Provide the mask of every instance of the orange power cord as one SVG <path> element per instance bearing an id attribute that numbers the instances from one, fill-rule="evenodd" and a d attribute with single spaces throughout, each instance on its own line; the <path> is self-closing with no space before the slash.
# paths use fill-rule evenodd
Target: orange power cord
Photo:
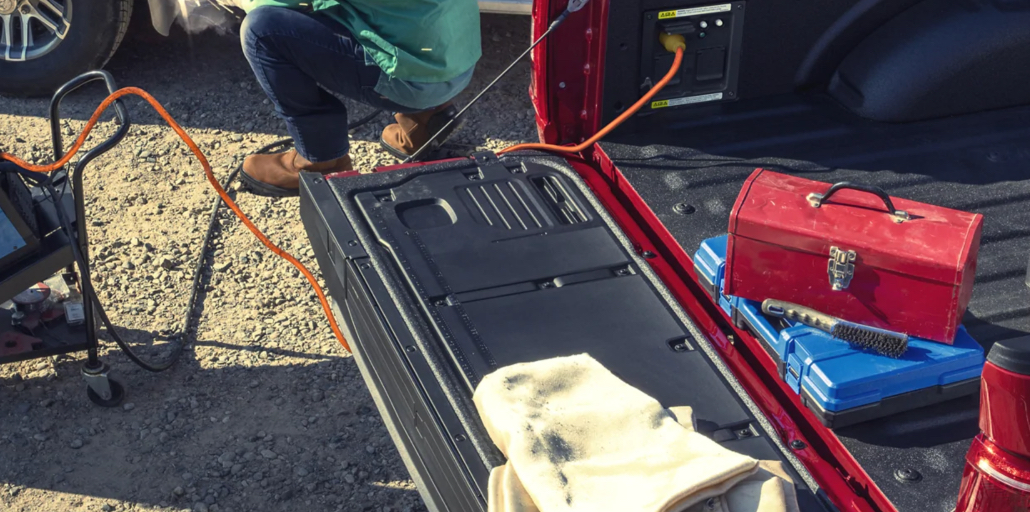
<path id="1" fill-rule="evenodd" d="M 675 51 L 675 56 L 672 66 L 663 78 L 642 97 L 627 110 L 587 140 L 575 146 L 563 146 L 539 143 L 526 143 L 514 145 L 496 152 L 500 154 L 521 150 L 539 150 L 563 153 L 580 153 L 604 137 L 632 116 L 669 83 L 678 71 L 682 63 L 684 52 L 684 47 L 678 46 Z"/>
<path id="2" fill-rule="evenodd" d="M 8 153 L 0 153 L 0 160 L 7 160 L 29 171 L 46 173 L 61 169 L 79 151 L 100 117 L 115 100 L 128 95 L 136 95 L 147 101 L 172 129 L 187 145 L 201 164 L 209 182 L 221 198 L 241 221 L 269 250 L 289 262 L 303 274 L 316 293 L 333 332 L 340 343 L 347 351 L 351 350 L 336 321 L 326 296 L 311 272 L 294 257 L 270 241 L 250 220 L 230 197 L 218 182 L 206 157 L 196 144 L 156 99 L 144 90 L 134 87 L 126 87 L 116 91 L 103 100 L 89 120 L 72 147 L 61 159 L 49 165 L 34 165 Z M 663 38 L 662 42 L 668 49 L 675 48 L 674 60 L 668 72 L 654 87 L 626 111 L 590 138 L 575 146 L 564 146 L 536 143 L 519 144 L 500 150 L 498 155 L 519 150 L 540 150 L 564 153 L 579 153 L 598 141 L 632 116 L 669 83 L 678 71 L 682 62 L 685 48 L 680 37 L 677 44 L 674 40 L 671 47 Z"/>
<path id="3" fill-rule="evenodd" d="M 29 171 L 46 173 L 61 169 L 79 151 L 102 114 L 115 100 L 128 95 L 136 95 L 146 100 L 186 144 L 201 163 L 208 180 L 221 198 L 248 229 L 271 251 L 289 262 L 301 272 L 316 292 L 333 332 L 342 346 L 350 353 L 351 350 L 336 321 L 327 298 L 312 273 L 294 257 L 270 241 L 249 219 L 229 196 L 218 182 L 213 173 L 212 168 L 205 156 L 196 144 L 155 98 L 145 91 L 135 87 L 128 87 L 117 90 L 107 97 L 96 110 L 69 151 L 59 161 L 46 165 L 36 165 L 30 164 L 19 158 L 7 153 L 0 153 L 0 160 L 7 160 Z"/>

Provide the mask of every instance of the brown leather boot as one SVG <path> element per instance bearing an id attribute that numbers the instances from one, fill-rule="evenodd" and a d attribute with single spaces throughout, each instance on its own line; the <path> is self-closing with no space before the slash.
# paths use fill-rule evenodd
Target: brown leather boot
<path id="1" fill-rule="evenodd" d="M 311 162 L 303 157 L 295 149 L 283 153 L 273 154 L 257 154 L 246 157 L 244 161 L 241 177 L 250 187 L 252 193 L 272 197 L 298 196 L 299 184 L 299 175 L 301 171 L 328 174 L 353 170 L 352 162 L 349 155 L 329 161 L 316 163 Z"/>
<path id="2" fill-rule="evenodd" d="M 395 114 L 396 123 L 388 125 L 384 130 L 381 137 L 381 146 L 388 152 L 397 158 L 403 160 L 414 153 L 425 144 L 433 134 L 440 130 L 456 115 L 457 111 L 453 103 L 449 102 L 438 107 L 420 112 L 408 114 L 399 113 Z M 420 156 L 420 160 L 441 146 L 458 127 L 461 123 L 457 122 L 447 128 L 446 132 L 440 134 L 426 150 Z"/>

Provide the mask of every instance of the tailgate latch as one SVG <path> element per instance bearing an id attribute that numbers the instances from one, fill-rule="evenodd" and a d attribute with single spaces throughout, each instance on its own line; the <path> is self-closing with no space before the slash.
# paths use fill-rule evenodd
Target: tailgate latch
<path id="1" fill-rule="evenodd" d="M 835 245 L 830 248 L 830 257 L 828 267 L 828 272 L 829 280 L 832 290 L 837 291 L 847 289 L 854 275 L 854 263 L 857 258 L 857 253 L 854 251 L 838 249 Z"/>

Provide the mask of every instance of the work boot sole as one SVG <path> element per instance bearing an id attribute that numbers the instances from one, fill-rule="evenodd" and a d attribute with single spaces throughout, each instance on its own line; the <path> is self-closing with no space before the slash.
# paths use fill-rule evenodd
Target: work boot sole
<path id="1" fill-rule="evenodd" d="M 241 169 L 240 178 L 246 184 L 245 190 L 255 195 L 266 197 L 294 197 L 299 195 L 299 189 L 288 189 L 268 184 L 251 177 L 245 171 Z"/>
<path id="2" fill-rule="evenodd" d="M 428 158 L 431 154 L 439 149 L 450 137 L 455 132 L 463 125 L 463 120 L 459 120 L 451 125 L 446 131 L 441 133 L 432 144 L 423 151 L 419 158 L 414 161 L 422 161 Z M 443 112 L 435 115 L 428 121 L 430 137 L 446 125 L 457 113 L 457 108 L 453 105 Z M 381 147 L 394 157 L 403 161 L 407 159 L 410 155 L 388 144 L 381 136 L 380 141 Z"/>

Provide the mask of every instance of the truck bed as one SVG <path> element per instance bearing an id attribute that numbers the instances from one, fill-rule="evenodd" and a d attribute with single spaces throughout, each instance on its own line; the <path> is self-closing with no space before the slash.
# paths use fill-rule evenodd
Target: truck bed
<path id="1" fill-rule="evenodd" d="M 793 95 L 721 105 L 718 112 L 699 108 L 696 121 L 663 122 L 660 131 L 616 135 L 598 145 L 689 255 L 704 239 L 727 232 L 728 214 L 744 180 L 757 166 L 830 183 L 847 180 L 879 186 L 895 196 L 983 214 L 985 221 L 974 292 L 964 323 L 972 336 L 988 350 L 994 342 L 1030 333 L 1030 290 L 1024 282 L 1030 250 L 1030 108 L 1021 107 L 907 124 L 884 124 L 858 119 L 826 97 Z M 900 511 L 948 512 L 954 508 L 966 451 L 977 428 L 978 397 L 973 396 L 835 431 L 838 437 Z M 918 483 L 902 483 L 893 476 L 900 469 L 914 469 L 924 477 Z"/>

